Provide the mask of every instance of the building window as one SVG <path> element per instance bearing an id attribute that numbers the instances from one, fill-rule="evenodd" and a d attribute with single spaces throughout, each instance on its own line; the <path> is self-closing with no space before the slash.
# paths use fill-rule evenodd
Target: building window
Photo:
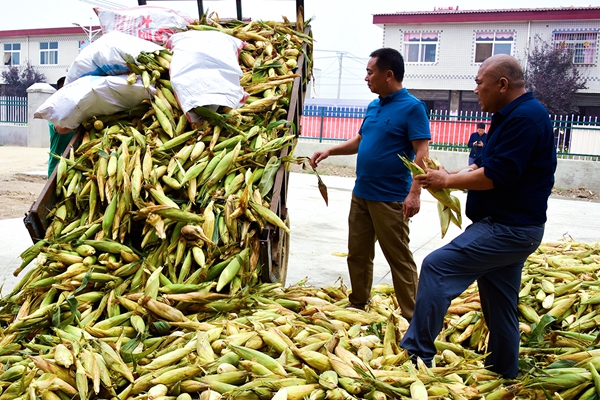
<path id="1" fill-rule="evenodd" d="M 89 40 L 80 40 L 79 43 L 79 52 L 80 52 L 91 43 L 90 42 Z"/>
<path id="2" fill-rule="evenodd" d="M 485 32 L 476 32 L 475 62 L 479 63 L 496 54 L 506 54 L 510 55 L 514 38 L 514 32 L 510 31 L 502 32 L 492 32 L 489 31 Z"/>
<path id="3" fill-rule="evenodd" d="M 597 32 L 554 32 L 553 38 L 556 45 L 570 52 L 573 58 L 573 64 L 594 64 L 596 52 L 597 36 L 598 36 Z"/>
<path id="4" fill-rule="evenodd" d="M 40 65 L 58 64 L 58 42 L 40 42 Z"/>
<path id="5" fill-rule="evenodd" d="M 404 33 L 404 57 L 407 62 L 411 62 L 432 63 L 436 62 L 436 57 L 438 37 L 438 33 Z"/>
<path id="6" fill-rule="evenodd" d="M 4 46 L 3 65 L 20 65 L 20 43 L 5 43 Z"/>

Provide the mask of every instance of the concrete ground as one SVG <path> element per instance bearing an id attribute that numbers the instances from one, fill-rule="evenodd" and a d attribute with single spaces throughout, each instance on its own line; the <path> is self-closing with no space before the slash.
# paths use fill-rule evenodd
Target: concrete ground
<path id="1" fill-rule="evenodd" d="M 330 285 L 340 278 L 349 286 L 349 279 L 346 266 L 346 259 L 337 253 L 347 253 L 347 219 L 354 178 L 327 176 L 321 177 L 328 189 L 329 206 L 326 206 L 318 190 L 316 176 L 307 174 L 293 174 L 290 178 L 290 184 L 287 201 L 291 224 L 290 257 L 288 267 L 287 283 L 292 284 L 308 276 L 308 284 L 319 287 Z M 566 238 L 581 242 L 596 242 L 600 240 L 600 203 L 563 199 L 551 198 L 549 202 L 548 215 L 544 237 L 544 242 L 555 242 Z M 441 238 L 436 200 L 424 190 L 421 199 L 421 210 L 410 222 L 410 244 L 418 268 L 427 254 L 449 242 L 463 231 L 451 224 L 444 238 Z M 374 273 L 374 283 L 391 283 L 389 268 L 381 251 L 377 245 Z M 453 192 L 461 201 L 463 212 L 467 194 L 460 192 Z M 471 222 L 463 216 L 463 229 Z"/>
<path id="2" fill-rule="evenodd" d="M 334 176 L 321 176 L 328 189 L 329 206 L 325 205 L 317 187 L 317 177 L 311 174 L 290 173 L 287 204 L 291 222 L 290 252 L 287 285 L 294 284 L 307 277 L 309 285 L 320 287 L 333 284 L 340 278 L 349 287 L 345 256 L 347 249 L 347 218 L 354 179 Z M 544 241 L 557 241 L 566 238 L 581 242 L 597 242 L 600 237 L 600 203 L 552 198 L 549 203 L 548 218 Z M 418 266 L 427 254 L 448 242 L 462 232 L 452 224 L 445 237 L 441 239 L 436 203 L 432 196 L 424 190 L 420 214 L 411 219 L 411 247 Z M 0 220 L 0 283 L 4 282 L 2 293 L 6 294 L 22 276 L 16 278 L 11 274 L 20 264 L 19 255 L 32 244 L 31 240 L 21 218 Z M 374 283 L 391 283 L 389 268 L 381 251 L 377 248 L 375 260 Z M 48 155 L 39 149 L 13 148 L 18 150 L 20 160 L 30 160 L 36 157 L 42 159 Z M 464 207 L 466 195 L 455 191 Z M 463 223 L 469 224 L 465 217 Z M 34 173 L 46 173 L 42 170 Z"/>

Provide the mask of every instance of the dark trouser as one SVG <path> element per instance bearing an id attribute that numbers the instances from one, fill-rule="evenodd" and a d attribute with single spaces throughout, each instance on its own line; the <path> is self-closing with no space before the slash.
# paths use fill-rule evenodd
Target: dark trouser
<path id="1" fill-rule="evenodd" d="M 410 320 L 413 314 L 418 281 L 418 277 L 416 265 L 409 247 L 409 232 L 408 219 L 404 221 L 402 203 L 396 202 L 380 202 L 364 200 L 353 195 L 349 215 L 349 229 L 348 244 L 349 252 L 347 260 L 352 290 L 349 299 L 352 304 L 363 307 L 369 301 L 373 278 L 373 261 L 375 253 L 375 242 L 378 241 L 391 270 L 392 278 L 395 294 L 404 317 Z"/>
<path id="2" fill-rule="evenodd" d="M 499 373 L 508 378 L 514 378 L 518 372 L 518 359 L 520 338 L 517 307 L 523 264 L 526 259 L 539 245 L 543 236 L 544 228 L 539 226 L 514 227 L 493 223 L 488 218 L 468 226 L 464 232 L 447 245 L 431 253 L 424 259 L 420 273 L 418 292 L 414 315 L 409 328 L 400 344 L 405 349 L 412 355 L 421 357 L 429 366 L 436 352 L 434 341 L 442 328 L 445 315 L 452 300 L 463 292 L 476 279 L 478 284 L 483 314 L 490 332 L 488 350 L 491 354 L 486 358 L 486 366 L 491 370 Z"/>

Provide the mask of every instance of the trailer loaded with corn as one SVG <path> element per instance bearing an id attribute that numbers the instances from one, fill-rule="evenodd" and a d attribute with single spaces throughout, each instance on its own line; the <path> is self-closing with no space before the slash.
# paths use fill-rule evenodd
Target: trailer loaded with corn
<path id="1" fill-rule="evenodd" d="M 251 98 L 238 109 L 197 107 L 194 111 L 202 119 L 191 124 L 184 115 L 170 85 L 169 65 L 172 55 L 166 48 L 128 60 L 130 78 L 156 90 L 151 98 L 126 112 L 94 116 L 84 122 L 25 221 L 34 243 L 21 254 L 20 281 L 0 302 L 0 399 L 301 399 L 422 399 L 597 398 L 600 391 L 598 332 L 600 246 L 569 241 L 543 244 L 526 262 L 520 299 L 522 378 L 507 381 L 484 368 L 487 331 L 475 285 L 450 304 L 433 369 L 411 361 L 397 343 L 409 325 L 398 309 L 390 285 L 375 285 L 368 311 L 348 310 L 347 288 L 341 282 L 317 289 L 300 282 L 284 287 L 289 223 L 285 206 L 289 163 L 306 161 L 292 156 L 305 86 L 311 68 L 312 34 L 300 15 L 297 23 L 261 21 L 222 21 L 204 15 L 188 29 L 217 31 L 242 38 L 247 44 L 238 59 L 245 73 L 240 82 Z"/>
<path id="2" fill-rule="evenodd" d="M 147 253 L 154 253 L 161 266 L 169 254 L 176 254 L 175 267 L 181 264 L 184 253 L 194 255 L 194 263 L 207 269 L 214 263 L 224 262 L 241 252 L 240 246 L 256 242 L 255 257 L 259 256 L 262 269 L 256 268 L 259 260 L 253 259 L 252 273 L 244 274 L 248 279 L 286 282 L 289 226 L 286 203 L 289 172 L 285 168 L 296 140 L 306 85 L 311 70 L 312 42 L 309 29 L 289 23 L 238 23 L 225 27 L 214 20 L 212 25 L 202 24 L 190 25 L 189 30 L 224 32 L 245 41 L 245 46 L 238 57 L 244 73 L 239 82 L 249 97 L 241 108 L 217 112 L 199 106 L 192 111 L 204 121 L 190 123 L 180 108 L 168 75 L 171 52 L 165 48 L 156 54 L 142 52 L 136 60 L 128 60 L 132 82 L 139 78 L 146 87 L 153 86 L 157 90 L 151 99 L 125 112 L 93 117 L 82 124 L 38 200 L 25 218 L 25 224 L 34 242 L 61 234 L 74 228 L 79 232 L 85 226 L 91 230 L 81 237 L 127 243 Z M 151 249 L 158 240 L 165 244 L 166 235 L 170 235 L 169 249 Z M 77 228 L 75 220 L 84 213 L 85 217 Z M 196 235 L 197 246 L 186 246 Z M 146 224 L 138 224 L 144 214 Z M 178 239 L 182 234 L 188 241 Z"/>

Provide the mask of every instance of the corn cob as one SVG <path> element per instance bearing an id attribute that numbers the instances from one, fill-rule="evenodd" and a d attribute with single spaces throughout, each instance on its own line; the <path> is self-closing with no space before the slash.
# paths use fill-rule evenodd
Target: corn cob
<path id="1" fill-rule="evenodd" d="M 433 190 L 427 189 L 443 206 L 438 205 L 438 212 L 440 215 L 440 222 L 442 230 L 442 236 L 443 238 L 451 221 L 460 228 L 462 220 L 460 204 L 458 198 L 450 194 L 450 190 L 446 189 Z M 410 170 L 413 175 L 418 175 L 426 173 L 420 166 L 405 157 L 399 155 L 405 166 Z M 431 158 L 423 161 L 428 163 L 430 168 L 435 168 L 436 170 L 438 166 Z"/>

